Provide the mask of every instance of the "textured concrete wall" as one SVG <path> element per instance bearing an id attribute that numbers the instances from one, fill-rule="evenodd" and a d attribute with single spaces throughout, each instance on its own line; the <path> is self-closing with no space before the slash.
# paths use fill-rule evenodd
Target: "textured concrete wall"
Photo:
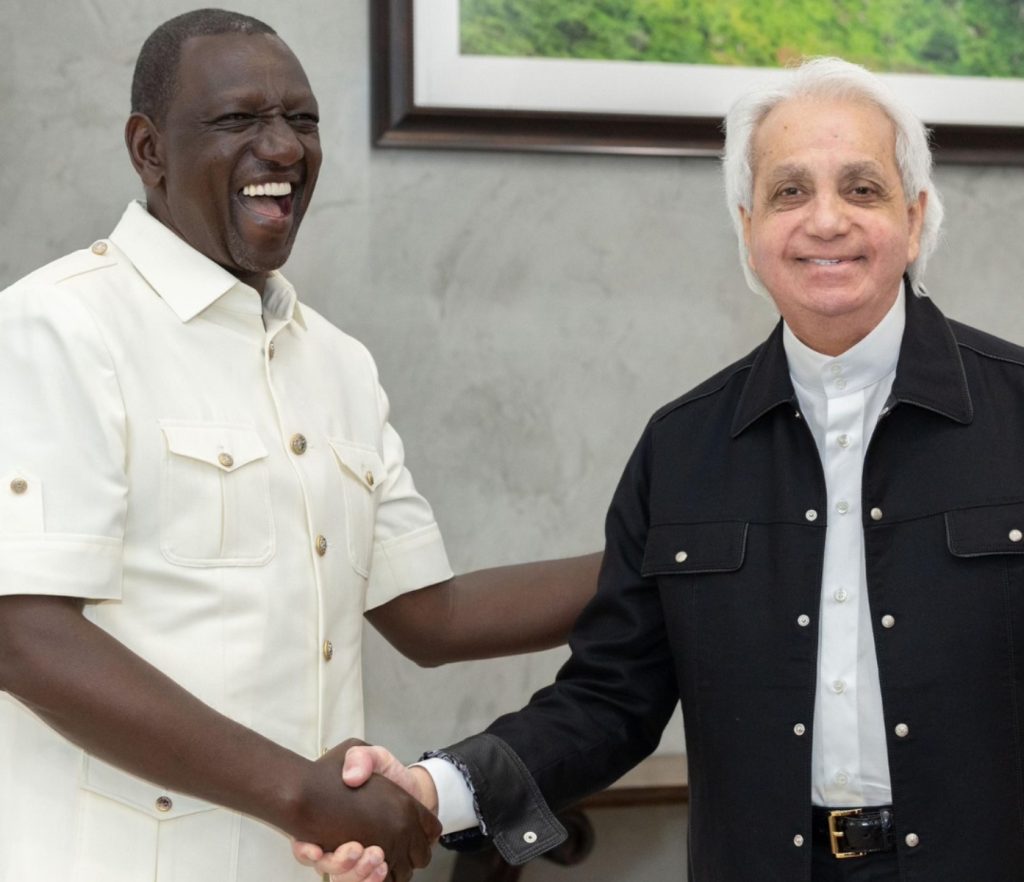
<path id="1" fill-rule="evenodd" d="M 321 103 L 325 164 L 315 201 L 287 270 L 303 297 L 374 351 L 419 485 L 435 506 L 456 569 L 587 551 L 599 547 L 604 509 L 626 458 L 651 411 L 756 344 L 776 320 L 770 307 L 745 290 L 721 196 L 718 166 L 713 160 L 376 151 L 369 146 L 368 0 L 307 0 L 293 4 L 246 0 L 233 5 L 272 23 L 302 58 Z M 0 32 L 0 194 L 3 204 L 0 287 L 47 260 L 109 232 L 127 201 L 140 195 L 121 141 L 131 68 L 139 45 L 155 24 L 193 4 L 134 0 L 75 0 L 60 5 L 10 0 L 16 12 Z M 1024 257 L 1018 230 L 1024 211 L 1024 169 L 947 166 L 937 172 L 950 216 L 945 239 L 928 275 L 932 295 L 950 314 L 1024 343 L 1024 312 L 1018 304 Z M 564 652 L 421 672 L 372 635 L 367 644 L 368 734 L 405 756 L 476 730 L 498 713 L 515 707 L 553 675 Z M 596 866 L 621 868 L 605 878 L 679 880 L 683 847 L 682 812 L 603 813 L 598 821 L 609 850 Z M 595 878 L 594 870 L 565 871 L 538 863 L 523 875 L 527 881 Z M 441 855 L 423 880 L 444 879 L 450 859 Z M 637 864 L 621 860 L 635 843 Z M 678 721 L 669 740 L 679 747 Z"/>

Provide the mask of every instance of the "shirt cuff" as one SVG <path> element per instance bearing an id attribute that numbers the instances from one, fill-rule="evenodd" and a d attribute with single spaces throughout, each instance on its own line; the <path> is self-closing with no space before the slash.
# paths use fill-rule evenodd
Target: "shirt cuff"
<path id="1" fill-rule="evenodd" d="M 432 776 L 438 795 L 438 810 L 437 815 L 442 824 L 442 836 L 481 826 L 476 814 L 472 792 L 465 778 L 455 765 L 446 760 L 438 758 L 430 758 L 414 764 L 425 769 Z"/>
<path id="2" fill-rule="evenodd" d="M 445 581 L 453 576 L 439 528 L 435 522 L 402 536 L 375 543 L 371 566 L 366 608 L 371 609 L 384 604 L 404 593 Z"/>
<path id="3" fill-rule="evenodd" d="M 92 600 L 120 599 L 121 594 L 122 564 L 122 543 L 120 539 L 97 536 L 65 534 L 41 534 L 35 535 L 16 534 L 0 536 L 0 595 L 21 594 L 67 596 Z"/>

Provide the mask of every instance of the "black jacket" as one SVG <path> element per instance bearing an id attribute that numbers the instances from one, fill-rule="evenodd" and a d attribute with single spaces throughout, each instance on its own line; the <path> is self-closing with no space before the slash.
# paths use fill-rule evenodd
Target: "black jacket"
<path id="1" fill-rule="evenodd" d="M 486 733 L 443 751 L 468 771 L 486 829 L 508 861 L 521 862 L 560 841 L 560 829 L 550 812 L 610 783 L 653 750 L 677 700 L 682 700 L 690 780 L 690 882 L 799 882 L 810 879 L 811 749 L 821 580 L 828 509 L 821 463 L 791 386 L 780 327 L 755 351 L 655 414 L 625 470 L 607 517 L 605 557 L 597 595 L 573 630 L 571 656 L 554 685 L 536 694 L 525 709 L 497 720 Z M 1024 349 L 944 318 L 928 298 L 908 296 L 906 327 L 892 392 L 867 451 L 862 484 L 867 586 L 881 683 L 902 878 L 907 882 L 1020 882 L 1024 877 L 1024 415 Z"/>

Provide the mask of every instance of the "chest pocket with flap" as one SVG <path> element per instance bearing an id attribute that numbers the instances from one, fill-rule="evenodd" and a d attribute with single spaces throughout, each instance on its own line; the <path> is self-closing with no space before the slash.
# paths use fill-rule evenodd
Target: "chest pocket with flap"
<path id="1" fill-rule="evenodd" d="M 692 575 L 731 572 L 738 570 L 744 563 L 748 524 L 743 522 L 712 522 L 708 523 L 654 525 L 649 528 L 641 571 L 642 576 Z"/>
<path id="2" fill-rule="evenodd" d="M 166 441 L 161 504 L 161 551 L 169 562 L 187 566 L 258 566 L 266 563 L 274 556 L 275 536 L 271 504 L 266 448 L 254 427 L 245 425 L 184 422 L 161 420 L 160 425 Z"/>
<path id="3" fill-rule="evenodd" d="M 168 790 L 137 777 L 86 754 L 83 758 L 82 788 L 130 807 L 156 820 L 170 820 L 188 815 L 214 810 L 218 807 L 204 800 Z"/>
<path id="4" fill-rule="evenodd" d="M 1024 503 L 1016 503 L 984 506 L 947 512 L 945 516 L 947 543 L 950 553 L 957 557 L 968 558 L 998 555 L 1024 555 Z"/>
<path id="5" fill-rule="evenodd" d="M 353 567 L 361 576 L 368 576 L 372 559 L 378 492 L 386 476 L 383 460 L 375 448 L 357 444 L 338 438 L 328 438 L 340 466 L 346 515 L 346 529 L 349 557 Z"/>

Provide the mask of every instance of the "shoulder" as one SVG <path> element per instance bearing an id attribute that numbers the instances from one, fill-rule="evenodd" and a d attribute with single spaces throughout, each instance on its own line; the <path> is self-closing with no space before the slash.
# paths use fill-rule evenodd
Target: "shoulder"
<path id="1" fill-rule="evenodd" d="M 109 273 L 119 267 L 120 261 L 111 250 L 93 249 L 82 249 L 59 258 L 31 272 L 0 292 L 0 315 L 6 324 L 17 321 L 37 322 L 44 321 L 64 327 L 80 324 L 84 313 L 91 313 L 85 303 L 90 291 L 110 291 Z"/>
<path id="2" fill-rule="evenodd" d="M 113 295 L 119 286 L 112 284 L 112 273 L 120 273 L 122 260 L 113 248 L 101 248 L 102 240 L 94 248 L 75 251 L 57 259 L 31 272 L 0 292 L 0 315 L 8 327 L 11 322 L 19 321 L 36 322 L 43 321 L 54 326 L 73 329 L 78 326 L 77 333 L 84 333 L 83 318 L 94 313 L 86 301 L 98 302 Z"/>
<path id="3" fill-rule="evenodd" d="M 119 262 L 113 250 L 100 241 L 91 248 L 78 250 L 70 253 L 38 268 L 15 282 L 0 294 L 4 295 L 21 293 L 26 291 L 65 286 L 85 276 L 117 267 Z"/>
<path id="4" fill-rule="evenodd" d="M 652 424 L 659 423 L 672 416 L 686 415 L 700 405 L 708 406 L 725 399 L 733 404 L 741 391 L 751 368 L 759 353 L 766 344 L 762 343 L 745 356 L 719 371 L 676 399 L 668 403 L 655 412 L 651 419 Z"/>
<path id="5" fill-rule="evenodd" d="M 376 365 L 370 350 L 362 342 L 333 323 L 315 309 L 304 302 L 299 303 L 311 344 L 322 348 L 336 358 L 344 359 L 347 363 L 364 365 L 376 375 Z"/>
<path id="6" fill-rule="evenodd" d="M 972 353 L 982 361 L 995 361 L 1024 367 L 1024 347 L 1001 338 L 989 333 L 953 320 L 947 319 L 955 340 L 960 350 Z"/>

